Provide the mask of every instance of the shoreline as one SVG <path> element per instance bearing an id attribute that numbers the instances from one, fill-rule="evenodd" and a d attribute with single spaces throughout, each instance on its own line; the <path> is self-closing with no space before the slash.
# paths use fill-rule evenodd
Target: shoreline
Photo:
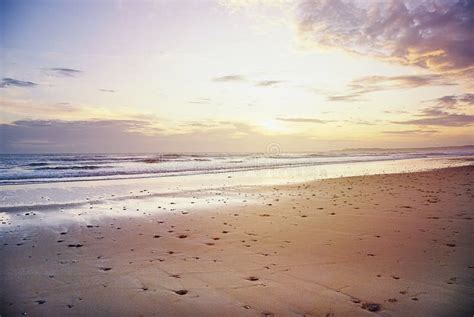
<path id="1" fill-rule="evenodd" d="M 279 170 L 305 168 L 322 168 L 335 165 L 341 165 L 345 166 L 355 164 L 363 164 L 408 161 L 412 160 L 415 161 L 419 160 L 430 161 L 467 161 L 474 160 L 474 156 L 469 154 L 460 156 L 456 155 L 452 155 L 441 157 L 425 157 L 403 158 L 389 158 L 370 160 L 337 161 L 320 163 L 306 163 L 296 164 L 259 166 L 233 169 L 229 168 L 210 170 L 203 170 L 175 172 L 156 173 L 146 174 L 124 174 L 84 177 L 43 178 L 20 179 L 10 180 L 6 182 L 0 182 L 0 187 L 23 186 L 62 183 L 102 182 L 129 181 L 156 179 L 172 177 L 176 177 L 203 176 L 217 174 L 228 174 L 251 172 L 262 172 L 275 170 Z"/>
<path id="2" fill-rule="evenodd" d="M 278 316 L 367 316 L 472 315 L 474 304 L 473 263 L 469 253 L 474 245 L 472 235 L 474 165 L 421 172 L 335 178 L 294 184 L 230 187 L 214 192 L 190 193 L 164 200 L 150 197 L 91 205 L 92 213 L 101 208 L 106 216 L 111 207 L 116 214 L 103 217 L 87 217 L 88 208 L 73 208 L 75 221 L 42 226 L 36 219 L 26 230 L 16 226 L 2 232 L 1 263 L 4 289 L 0 290 L 0 314 L 7 316 L 26 313 L 34 315 L 88 315 L 92 314 L 185 316 L 200 315 L 259 316 L 268 312 Z M 123 208 L 134 212 L 123 214 Z"/>
<path id="3" fill-rule="evenodd" d="M 450 167 L 472 165 L 473 156 L 459 156 L 461 157 L 437 158 L 423 158 L 362 162 L 270 169 L 203 174 L 158 177 L 96 180 L 83 181 L 79 180 L 8 185 L 4 184 L 0 185 L 3 196 L 0 202 L 0 212 L 8 211 L 10 207 L 14 210 L 21 208 L 39 208 L 44 209 L 50 203 L 52 208 L 61 205 L 75 205 L 92 201 L 100 201 L 114 197 L 118 199 L 136 196 L 145 196 L 143 189 L 146 189 L 146 195 L 154 194 L 159 195 L 180 195 L 180 192 L 218 189 L 239 186 L 278 186 L 305 182 L 323 179 L 329 179 L 365 175 L 387 174 L 420 171 Z M 137 192 L 137 188 L 142 189 Z"/>

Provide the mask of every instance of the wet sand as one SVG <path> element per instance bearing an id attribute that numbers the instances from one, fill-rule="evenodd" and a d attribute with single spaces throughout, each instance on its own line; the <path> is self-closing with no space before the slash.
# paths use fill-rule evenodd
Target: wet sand
<path id="1" fill-rule="evenodd" d="M 142 201 L 126 200 L 74 208 L 76 221 L 51 225 L 21 226 L 22 219 L 31 221 L 34 211 L 19 214 L 13 227 L 4 220 L 0 250 L 1 285 L 0 292 L 0 315 L 5 316 L 106 316 L 374 316 L 471 316 L 474 312 L 474 258 L 472 254 L 474 239 L 474 165 L 417 173 L 365 176 L 331 179 L 286 186 L 254 186 L 227 188 L 219 192 L 191 192 L 171 201 L 151 197 Z M 103 217 L 99 219 L 82 217 L 82 213 L 111 209 L 115 212 L 135 210 L 137 215 Z M 197 207 L 186 208 L 195 202 Z"/>

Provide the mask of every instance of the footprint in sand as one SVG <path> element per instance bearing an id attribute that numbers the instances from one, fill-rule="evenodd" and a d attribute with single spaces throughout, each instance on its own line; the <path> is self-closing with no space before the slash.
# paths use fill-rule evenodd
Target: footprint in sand
<path id="1" fill-rule="evenodd" d="M 189 292 L 186 290 L 178 290 L 173 292 L 177 293 L 175 294 L 181 295 L 185 295 Z"/>

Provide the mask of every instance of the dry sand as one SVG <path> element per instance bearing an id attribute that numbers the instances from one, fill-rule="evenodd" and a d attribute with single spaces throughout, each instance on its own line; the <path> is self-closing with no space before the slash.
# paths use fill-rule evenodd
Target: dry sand
<path id="1" fill-rule="evenodd" d="M 472 316 L 474 312 L 474 258 L 473 254 L 474 180 L 474 166 L 415 173 L 342 178 L 288 186 L 270 187 L 241 187 L 224 190 L 218 203 L 207 209 L 204 203 L 191 210 L 182 209 L 179 203 L 162 206 L 152 199 L 132 217 L 118 217 L 52 226 L 14 227 L 3 231 L 0 249 L 1 268 L 0 316 L 152 316 Z M 112 205 L 83 207 L 88 208 L 136 209 L 132 201 L 122 201 Z M 240 204 L 231 203 L 226 196 L 239 197 Z M 188 194 L 187 201 L 200 200 L 193 194 Z M 154 212 L 166 208 L 166 212 Z"/>

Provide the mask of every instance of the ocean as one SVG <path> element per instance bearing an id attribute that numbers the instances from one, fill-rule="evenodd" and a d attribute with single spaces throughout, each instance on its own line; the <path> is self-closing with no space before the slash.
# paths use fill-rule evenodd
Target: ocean
<path id="1" fill-rule="evenodd" d="M 370 162 L 425 158 L 437 158 L 474 156 L 474 145 L 461 147 L 389 150 L 385 149 L 367 149 L 309 153 L 292 153 L 266 154 L 258 153 L 242 154 L 220 153 L 174 153 L 140 154 L 0 154 L 0 184 L 5 185 L 90 180 L 146 178 L 185 175 L 192 175 L 246 171 L 298 167 L 324 166 L 328 165 L 361 162 Z"/>

